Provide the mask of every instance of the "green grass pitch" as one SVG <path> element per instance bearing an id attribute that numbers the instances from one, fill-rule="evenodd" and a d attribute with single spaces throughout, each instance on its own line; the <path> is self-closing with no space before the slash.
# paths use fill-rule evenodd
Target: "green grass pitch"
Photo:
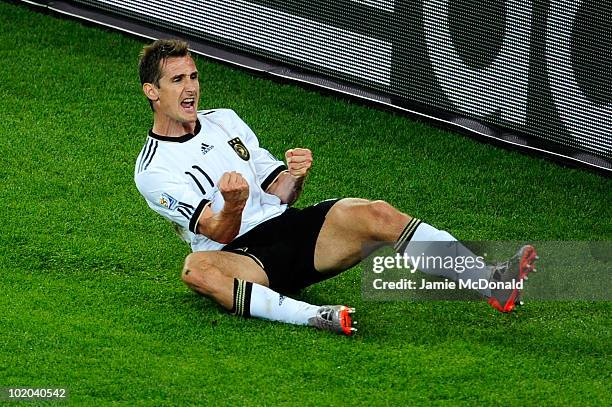
<path id="1" fill-rule="evenodd" d="M 357 307 L 360 333 L 352 339 L 302 327 L 230 317 L 210 301 L 196 296 L 179 281 L 180 267 L 188 250 L 163 219 L 149 210 L 133 184 L 133 165 L 151 123 L 151 113 L 139 87 L 136 65 L 142 42 L 113 33 L 30 11 L 23 7 L 0 2 L 0 225 L 0 387 L 68 387 L 70 399 L 57 405 L 90 405 L 162 406 L 244 404 L 271 405 L 610 405 L 611 395 L 611 303 L 567 302 L 531 302 L 513 315 L 500 315 L 483 302 L 375 302 L 362 299 L 360 268 L 303 291 L 299 298 L 316 303 L 348 303 Z M 612 236 L 612 181 L 584 171 L 564 168 L 545 160 L 503 150 L 396 115 L 292 86 L 281 85 L 197 57 L 202 79 L 201 107 L 228 107 L 237 111 L 260 137 L 261 143 L 278 156 L 294 145 L 313 149 L 315 165 L 298 206 L 305 206 L 326 198 L 352 196 L 386 200 L 401 209 L 467 240 L 610 240 Z M 580 278 L 567 269 L 567 279 Z"/>

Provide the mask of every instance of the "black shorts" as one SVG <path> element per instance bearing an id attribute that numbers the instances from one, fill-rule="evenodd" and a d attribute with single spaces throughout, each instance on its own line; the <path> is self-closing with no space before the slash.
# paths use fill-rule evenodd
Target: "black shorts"
<path id="1" fill-rule="evenodd" d="M 291 293 L 328 278 L 316 270 L 314 266 L 315 245 L 327 213 L 338 199 L 324 201 L 312 206 L 301 209 L 289 208 L 282 214 L 262 223 L 236 239 L 224 247 L 221 251 L 228 251 L 250 257 L 260 265 L 268 276 L 270 288 L 281 293 Z"/>

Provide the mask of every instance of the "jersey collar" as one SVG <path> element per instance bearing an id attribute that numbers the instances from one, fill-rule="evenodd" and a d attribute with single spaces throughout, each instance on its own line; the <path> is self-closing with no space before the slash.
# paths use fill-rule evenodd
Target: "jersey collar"
<path id="1" fill-rule="evenodd" d="M 152 129 L 149 130 L 149 136 L 152 138 L 163 141 L 176 142 L 181 143 L 189 141 L 199 133 L 201 129 L 201 125 L 199 119 L 197 119 L 195 129 L 193 133 L 188 133 L 181 136 L 175 137 L 164 136 L 154 133 Z"/>

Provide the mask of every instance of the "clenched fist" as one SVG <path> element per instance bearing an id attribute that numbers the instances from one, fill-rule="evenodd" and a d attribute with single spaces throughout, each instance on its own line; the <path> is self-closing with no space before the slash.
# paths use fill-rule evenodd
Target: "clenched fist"
<path id="1" fill-rule="evenodd" d="M 296 149 L 291 149 L 286 152 L 285 155 L 289 172 L 292 176 L 301 178 L 306 176 L 312 165 L 312 154 L 309 149 L 299 148 L 294 148 Z"/>
<path id="2" fill-rule="evenodd" d="M 249 196 L 249 186 L 247 182 L 241 174 L 234 171 L 230 172 L 227 172 L 223 174 L 218 183 L 219 190 L 224 199 L 226 204 L 235 207 L 243 208 Z"/>

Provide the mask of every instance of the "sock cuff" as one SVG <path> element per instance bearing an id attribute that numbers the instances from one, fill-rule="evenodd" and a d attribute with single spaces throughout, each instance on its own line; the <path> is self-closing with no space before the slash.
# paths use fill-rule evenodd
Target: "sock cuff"
<path id="1" fill-rule="evenodd" d="M 233 315 L 242 316 L 246 318 L 250 317 L 250 308 L 252 289 L 253 283 L 235 278 L 234 277 L 233 298 L 233 305 L 231 311 L 230 311 Z"/>
<path id="2" fill-rule="evenodd" d="M 408 243 L 412 238 L 418 227 L 422 222 L 421 220 L 416 218 L 412 218 L 400 235 L 395 245 L 394 244 L 394 249 L 398 252 L 403 252 L 405 249 Z"/>

